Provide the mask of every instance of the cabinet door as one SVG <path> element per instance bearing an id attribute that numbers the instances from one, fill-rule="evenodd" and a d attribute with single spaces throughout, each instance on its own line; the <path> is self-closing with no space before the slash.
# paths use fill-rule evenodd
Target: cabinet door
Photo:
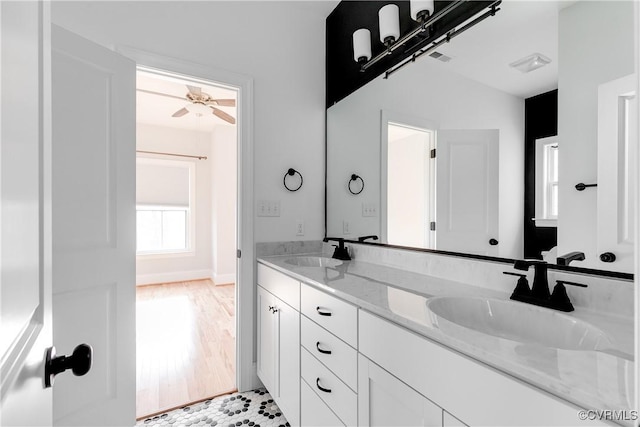
<path id="1" fill-rule="evenodd" d="M 358 409 L 358 425 L 363 426 L 387 426 L 396 425 L 409 426 L 442 427 L 443 419 L 442 409 L 371 361 L 359 354 L 358 374 L 359 378 Z"/>
<path id="2" fill-rule="evenodd" d="M 298 311 L 276 298 L 275 304 L 278 327 L 278 370 L 279 378 L 277 387 L 278 393 L 276 400 L 286 417 L 288 421 L 292 426 L 300 425 L 300 315 Z"/>
<path id="3" fill-rule="evenodd" d="M 276 380 L 277 376 L 277 328 L 277 317 L 274 313 L 275 304 L 275 297 L 258 285 L 257 290 L 257 328 L 258 332 L 257 339 L 257 373 L 264 385 L 274 397 L 278 393 Z"/>
<path id="4" fill-rule="evenodd" d="M 331 409 L 319 398 L 306 382 L 302 381 L 301 386 L 301 425 L 305 427 L 343 427 L 344 425 Z"/>

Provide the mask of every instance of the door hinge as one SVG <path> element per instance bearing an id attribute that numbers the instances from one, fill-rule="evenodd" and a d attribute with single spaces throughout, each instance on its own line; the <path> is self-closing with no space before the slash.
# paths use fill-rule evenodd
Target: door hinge
<path id="1" fill-rule="evenodd" d="M 241 258 L 241 250 L 239 249 L 237 249 L 237 257 L 238 259 Z"/>
<path id="2" fill-rule="evenodd" d="M 436 158 L 436 149 L 431 149 L 430 152 L 430 158 L 432 159 Z"/>
<path id="3" fill-rule="evenodd" d="M 431 221 L 430 224 L 430 229 L 431 231 L 435 231 L 436 229 L 436 223 L 435 221 Z"/>

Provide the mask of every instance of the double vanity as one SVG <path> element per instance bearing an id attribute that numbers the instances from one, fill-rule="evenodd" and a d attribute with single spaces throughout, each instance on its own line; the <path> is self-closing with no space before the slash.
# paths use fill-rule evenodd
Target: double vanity
<path id="1" fill-rule="evenodd" d="M 291 425 L 326 425 L 523 426 L 527 425 L 546 426 L 611 425 L 615 422 L 596 420 L 597 413 L 580 411 L 610 410 L 617 424 L 632 425 L 634 363 L 633 359 L 633 320 L 578 306 L 569 314 L 508 299 L 510 294 L 502 290 L 455 281 L 360 259 L 341 261 L 326 255 L 292 255 L 259 257 L 257 272 L 257 373 Z"/>

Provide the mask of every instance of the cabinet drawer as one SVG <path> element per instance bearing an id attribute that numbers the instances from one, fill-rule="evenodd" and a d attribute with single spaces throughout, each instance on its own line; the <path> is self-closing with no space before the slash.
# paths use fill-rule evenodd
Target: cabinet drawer
<path id="1" fill-rule="evenodd" d="M 257 283 L 277 297 L 298 311 L 300 311 L 300 282 L 273 269 L 262 264 L 258 263 L 257 274 Z"/>
<path id="2" fill-rule="evenodd" d="M 335 427 L 344 426 L 344 425 L 341 421 L 329 408 L 315 393 L 305 381 L 301 381 L 301 427 L 312 426 Z"/>
<path id="3" fill-rule="evenodd" d="M 357 425 L 357 396 L 351 389 L 309 353 L 306 349 L 301 348 L 301 374 L 303 379 L 313 390 L 327 405 L 346 425 L 353 426 Z"/>
<path id="4" fill-rule="evenodd" d="M 357 308 L 321 291 L 304 284 L 301 284 L 301 312 L 310 319 L 331 332 L 338 337 L 353 347 L 357 348 Z"/>
<path id="5" fill-rule="evenodd" d="M 305 348 L 348 385 L 352 390 L 357 391 L 357 351 L 341 340 L 332 334 L 304 316 L 301 316 L 301 344 Z"/>

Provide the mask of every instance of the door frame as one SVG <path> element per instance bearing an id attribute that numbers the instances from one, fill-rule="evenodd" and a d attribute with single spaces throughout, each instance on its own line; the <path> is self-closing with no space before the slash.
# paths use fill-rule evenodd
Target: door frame
<path id="1" fill-rule="evenodd" d="M 256 388 L 261 384 L 256 373 L 256 364 L 253 357 L 255 344 L 253 339 L 255 295 L 253 284 L 255 275 L 254 260 L 254 223 L 253 190 L 254 184 L 253 105 L 253 77 L 208 66 L 127 47 L 116 47 L 116 51 L 136 62 L 136 66 L 168 73 L 174 73 L 238 88 L 237 131 L 237 203 L 236 223 L 237 231 L 237 247 L 242 253 L 237 264 L 236 295 L 236 385 L 239 391 Z"/>
<path id="2" fill-rule="evenodd" d="M 433 120 L 426 118 L 414 116 L 384 109 L 379 111 L 381 116 L 380 125 L 380 201 L 379 213 L 380 223 L 380 238 L 382 243 L 388 243 L 388 218 L 387 214 L 388 196 L 388 128 L 389 124 L 393 124 L 421 130 L 427 130 L 437 132 L 439 129 L 439 123 Z M 429 215 L 432 220 L 435 216 L 435 167 L 430 169 L 430 193 L 434 198 L 433 203 L 430 203 L 430 210 Z M 429 232 L 429 237 L 431 250 L 435 243 L 435 237 L 433 232 Z M 431 142 L 433 150 L 435 147 L 435 137 Z"/>

